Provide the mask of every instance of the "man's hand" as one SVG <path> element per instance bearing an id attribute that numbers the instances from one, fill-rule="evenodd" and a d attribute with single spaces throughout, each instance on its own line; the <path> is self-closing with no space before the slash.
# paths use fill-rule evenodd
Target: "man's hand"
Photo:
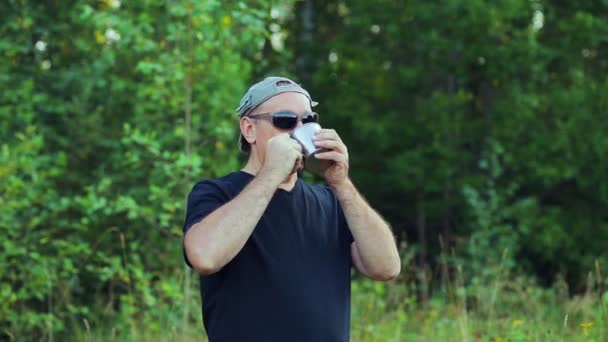
<path id="1" fill-rule="evenodd" d="M 328 151 L 316 153 L 315 158 L 323 161 L 323 175 L 329 186 L 336 188 L 345 183 L 348 179 L 349 160 L 347 148 L 335 130 L 331 129 L 321 129 L 315 133 L 314 140 L 315 146 L 328 150 Z"/>
<path id="2" fill-rule="evenodd" d="M 328 184 L 333 188 L 342 208 L 354 241 L 351 245 L 351 253 L 354 266 L 363 274 L 373 279 L 386 281 L 397 277 L 401 269 L 401 264 L 395 240 L 389 226 L 384 220 L 365 200 L 358 192 L 348 177 L 349 159 L 346 147 L 336 132 L 330 129 L 321 129 L 314 138 L 316 146 L 328 150 L 314 155 L 324 164 L 323 174 Z"/>
<path id="3" fill-rule="evenodd" d="M 273 137 L 267 141 L 265 160 L 260 173 L 272 178 L 277 184 L 277 185 L 284 181 L 290 174 L 296 171 L 298 165 L 301 165 L 301 161 L 303 157 L 302 152 L 302 148 L 300 144 L 286 133 L 283 133 Z"/>

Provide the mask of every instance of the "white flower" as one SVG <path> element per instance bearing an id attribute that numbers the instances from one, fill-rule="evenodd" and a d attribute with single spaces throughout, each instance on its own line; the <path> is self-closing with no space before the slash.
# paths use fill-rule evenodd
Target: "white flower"
<path id="1" fill-rule="evenodd" d="M 276 32 L 271 34 L 271 40 L 270 38 L 271 45 L 275 51 L 282 51 L 284 48 L 284 39 L 283 35 L 280 32 Z"/>
<path id="2" fill-rule="evenodd" d="M 280 25 L 276 23 L 271 23 L 269 27 L 271 32 L 279 32 L 281 29 Z"/>
<path id="3" fill-rule="evenodd" d="M 119 0 L 109 0 L 108 2 L 109 6 L 113 8 L 114 9 L 118 9 L 120 7 L 121 3 Z"/>
<path id="4" fill-rule="evenodd" d="M 280 13 L 278 9 L 274 8 L 272 8 L 270 14 L 272 19 L 278 19 L 280 17 Z"/>
<path id="5" fill-rule="evenodd" d="M 51 65 L 51 62 L 48 60 L 43 60 L 41 64 L 41 68 L 44 70 L 46 70 L 50 69 Z"/>
<path id="6" fill-rule="evenodd" d="M 542 11 L 538 10 L 537 9 L 534 13 L 532 21 L 532 27 L 534 31 L 539 31 L 544 25 L 544 15 Z"/>
<path id="7" fill-rule="evenodd" d="M 339 58 L 337 53 L 332 51 L 329 55 L 328 58 L 329 62 L 331 63 L 335 63 L 337 62 Z"/>
<path id="8" fill-rule="evenodd" d="M 119 33 L 113 29 L 110 28 L 105 31 L 105 37 L 107 42 L 109 43 L 113 43 L 119 41 L 121 37 Z"/>
<path id="9" fill-rule="evenodd" d="M 47 45 L 48 44 L 43 41 L 37 41 L 35 44 L 35 48 L 40 51 L 43 52 L 46 50 Z"/>
<path id="10" fill-rule="evenodd" d="M 375 24 L 370 27 L 370 31 L 374 34 L 378 34 L 381 30 L 380 26 Z"/>

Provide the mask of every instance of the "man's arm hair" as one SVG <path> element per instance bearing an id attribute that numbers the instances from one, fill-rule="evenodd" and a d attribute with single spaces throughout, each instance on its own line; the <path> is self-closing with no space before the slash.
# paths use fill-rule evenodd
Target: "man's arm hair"
<path id="1" fill-rule="evenodd" d="M 259 174 L 233 199 L 212 212 L 199 222 L 194 224 L 188 229 L 184 239 L 184 244 L 186 255 L 193 268 L 200 274 L 206 275 L 215 273 L 234 258 L 243 247 L 255 228 L 273 196 L 277 188 L 277 184 L 269 177 Z"/>

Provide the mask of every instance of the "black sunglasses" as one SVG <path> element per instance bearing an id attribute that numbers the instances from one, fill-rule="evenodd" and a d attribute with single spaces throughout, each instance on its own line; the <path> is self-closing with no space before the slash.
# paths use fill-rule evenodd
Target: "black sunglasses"
<path id="1" fill-rule="evenodd" d="M 304 124 L 312 122 L 319 123 L 319 115 L 314 112 L 309 112 L 299 115 L 293 112 L 284 110 L 279 111 L 260 113 L 249 117 L 255 119 L 263 119 L 270 120 L 275 127 L 281 129 L 287 130 L 295 128 L 299 120 Z"/>

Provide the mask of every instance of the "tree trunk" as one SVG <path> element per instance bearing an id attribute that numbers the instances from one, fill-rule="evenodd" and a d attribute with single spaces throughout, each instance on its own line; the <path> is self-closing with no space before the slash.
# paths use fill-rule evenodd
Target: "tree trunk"
<path id="1" fill-rule="evenodd" d="M 300 27 L 297 47 L 296 52 L 297 57 L 296 62 L 296 73 L 304 87 L 309 87 L 312 81 L 312 76 L 314 72 L 314 58 L 313 54 L 314 38 L 314 12 L 314 5 L 313 0 L 303 0 L 300 4 L 296 13 Z"/>
<path id="2" fill-rule="evenodd" d="M 426 223 L 426 212 L 424 204 L 423 194 L 419 192 L 417 198 L 417 220 L 418 242 L 419 246 L 418 261 L 418 275 L 421 299 L 423 303 L 427 303 L 428 299 L 428 286 L 427 271 L 428 267 L 427 260 L 427 246 Z"/>

